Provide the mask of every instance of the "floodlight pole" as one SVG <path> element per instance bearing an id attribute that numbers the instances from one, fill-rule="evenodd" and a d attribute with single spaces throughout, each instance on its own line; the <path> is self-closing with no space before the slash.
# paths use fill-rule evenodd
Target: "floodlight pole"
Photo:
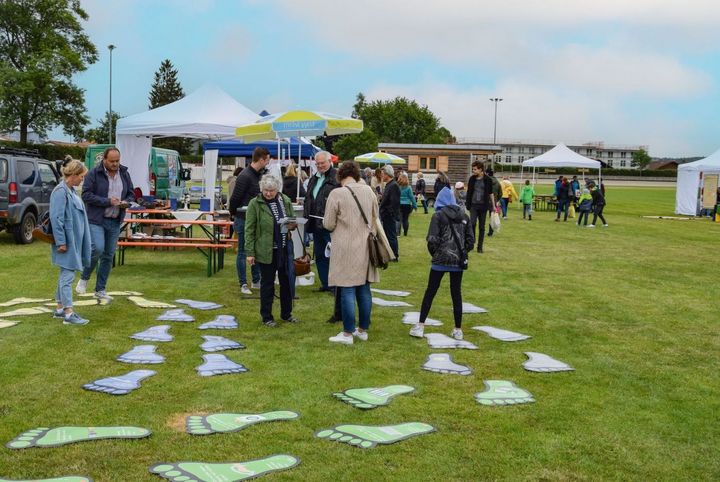
<path id="1" fill-rule="evenodd" d="M 504 99 L 500 98 L 490 98 L 489 100 L 494 103 L 494 122 L 493 141 L 493 145 L 496 145 L 497 121 L 497 110 L 498 102 L 500 102 Z M 494 171 L 494 160 L 495 156 L 494 155 L 492 156 L 491 165 L 491 166 Z"/>
<path id="2" fill-rule="evenodd" d="M 108 117 L 109 139 L 109 144 L 113 144 L 113 135 L 112 112 L 112 55 L 113 51 L 116 47 L 111 43 L 108 47 L 110 55 L 109 68 L 109 104 Z"/>

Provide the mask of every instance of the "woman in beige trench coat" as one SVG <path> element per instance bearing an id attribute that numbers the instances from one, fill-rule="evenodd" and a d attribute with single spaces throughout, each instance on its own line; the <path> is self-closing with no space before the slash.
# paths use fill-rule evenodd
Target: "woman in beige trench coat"
<path id="1" fill-rule="evenodd" d="M 324 228 L 331 232 L 331 249 L 329 275 L 329 285 L 341 290 L 341 310 L 343 321 L 343 331 L 334 337 L 330 337 L 328 341 L 345 344 L 352 344 L 355 337 L 366 342 L 368 338 L 367 330 L 370 324 L 372 301 L 369 283 L 379 281 L 379 274 L 377 269 L 370 265 L 367 241 L 369 232 L 377 233 L 378 205 L 374 191 L 367 185 L 360 183 L 360 171 L 358 165 L 351 161 L 346 161 L 338 169 L 338 179 L 342 187 L 333 190 L 327 200 L 323 222 Z M 359 315 L 359 327 L 355 329 L 355 305 L 357 301 Z M 364 221 L 361 209 L 367 219 L 368 223 Z"/>

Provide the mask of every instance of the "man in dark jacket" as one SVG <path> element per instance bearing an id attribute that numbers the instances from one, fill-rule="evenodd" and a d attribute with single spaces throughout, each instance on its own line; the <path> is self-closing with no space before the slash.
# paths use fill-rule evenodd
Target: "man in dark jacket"
<path id="1" fill-rule="evenodd" d="M 81 294 L 87 291 L 87 283 L 93 271 L 97 266 L 97 275 L 95 289 L 95 298 L 106 301 L 113 299 L 106 293 L 106 285 L 109 277 L 122 223 L 129 203 L 135 201 L 133 185 L 127 167 L 120 165 L 120 151 L 114 147 L 108 147 L 103 153 L 103 161 L 88 172 L 83 182 L 82 198 L 85 204 L 89 223 L 92 246 L 91 265 L 84 269 L 76 288 L 77 292 Z"/>
<path id="2" fill-rule="evenodd" d="M 331 153 L 324 151 L 320 151 L 315 156 L 317 172 L 310 178 L 304 202 L 304 214 L 308 221 L 305 227 L 307 233 L 313 233 L 315 263 L 317 268 L 320 285 L 319 291 L 332 291 L 328 285 L 329 258 L 324 255 L 327 245 L 330 241 L 330 232 L 323 228 L 322 217 L 324 216 L 327 199 L 331 191 L 340 186 L 337 177 L 337 170 L 332 167 Z"/>
<path id="3" fill-rule="evenodd" d="M 417 179 L 415 187 L 415 195 L 420 197 L 421 202 L 424 210 L 424 214 L 428 214 L 428 205 L 426 197 L 426 182 L 424 179 L 422 172 L 417 172 Z"/>
<path id="4" fill-rule="evenodd" d="M 269 151 L 262 147 L 257 147 L 253 152 L 251 164 L 238 175 L 229 202 L 229 210 L 234 219 L 234 229 L 238 237 L 238 251 L 236 261 L 236 267 L 242 294 L 253 294 L 247 284 L 246 270 L 245 231 L 245 210 L 238 210 L 246 207 L 252 199 L 260 195 L 259 181 L 264 172 L 269 161 Z M 260 289 L 260 269 L 258 265 L 251 265 L 252 288 Z"/>
<path id="5" fill-rule="evenodd" d="M 561 214 L 564 209 L 564 221 L 566 222 L 568 218 L 568 214 L 570 201 L 570 184 L 565 176 L 563 177 L 560 184 L 557 189 L 557 216 L 555 221 L 559 223 Z"/>
<path id="6" fill-rule="evenodd" d="M 399 250 L 397 236 L 397 224 L 400 217 L 400 190 L 398 185 L 394 178 L 394 169 L 390 164 L 386 164 L 382 170 L 382 180 L 386 183 L 379 209 L 379 216 L 389 244 L 394 253 L 396 260 L 399 258 Z"/>
<path id="7" fill-rule="evenodd" d="M 477 240 L 477 252 L 482 254 L 484 241 L 485 225 L 488 211 L 495 206 L 495 195 L 493 191 L 493 184 L 490 176 L 486 175 L 484 167 L 481 161 L 474 161 L 472 164 L 472 171 L 473 175 L 469 178 L 466 199 L 466 206 L 470 214 L 470 221 L 474 236 L 475 228 L 479 220 L 479 226 Z"/>

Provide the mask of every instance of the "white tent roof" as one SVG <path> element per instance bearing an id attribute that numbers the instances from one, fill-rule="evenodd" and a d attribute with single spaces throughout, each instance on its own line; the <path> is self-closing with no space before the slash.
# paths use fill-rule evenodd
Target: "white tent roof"
<path id="1" fill-rule="evenodd" d="M 525 167 L 572 167 L 600 169 L 601 162 L 580 155 L 570 149 L 565 144 L 561 143 L 550 150 L 539 156 L 526 160 L 521 164 Z"/>
<path id="2" fill-rule="evenodd" d="M 696 161 L 678 165 L 678 171 L 714 171 L 712 172 L 720 171 L 720 149 L 709 156 L 703 159 Z"/>
<path id="3" fill-rule="evenodd" d="M 136 135 L 158 137 L 174 136 L 179 137 L 221 139 L 235 137 L 235 130 L 237 126 L 255 122 L 260 117 L 251 111 L 221 89 L 216 86 L 207 84 L 176 102 L 142 113 L 118 119 L 116 135 Z"/>

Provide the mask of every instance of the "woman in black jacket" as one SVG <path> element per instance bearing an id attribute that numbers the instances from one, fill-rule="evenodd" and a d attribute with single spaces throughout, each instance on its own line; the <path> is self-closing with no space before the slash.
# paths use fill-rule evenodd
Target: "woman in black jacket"
<path id="1" fill-rule="evenodd" d="M 467 253 L 472 249 L 474 242 L 474 235 L 467 215 L 462 207 L 458 206 L 452 193 L 449 188 L 444 188 L 437 196 L 435 203 L 435 212 L 431 220 L 427 238 L 428 249 L 433 258 L 427 286 L 421 306 L 419 322 L 411 328 L 410 335 L 416 337 L 424 337 L 424 323 L 429 313 L 432 303 L 444 274 L 448 271 L 450 278 L 450 288 L 453 305 L 454 325 L 451 336 L 458 340 L 463 340 L 463 334 L 461 329 L 462 321 L 462 302 L 461 287 L 463 271 L 467 269 L 468 261 Z"/>
<path id="2" fill-rule="evenodd" d="M 297 198 L 300 197 L 305 198 L 306 192 L 301 182 L 298 197 L 298 180 L 297 171 L 294 163 L 291 163 L 286 170 L 283 180 L 283 186 L 282 193 L 289 197 L 293 203 L 297 203 Z"/>

